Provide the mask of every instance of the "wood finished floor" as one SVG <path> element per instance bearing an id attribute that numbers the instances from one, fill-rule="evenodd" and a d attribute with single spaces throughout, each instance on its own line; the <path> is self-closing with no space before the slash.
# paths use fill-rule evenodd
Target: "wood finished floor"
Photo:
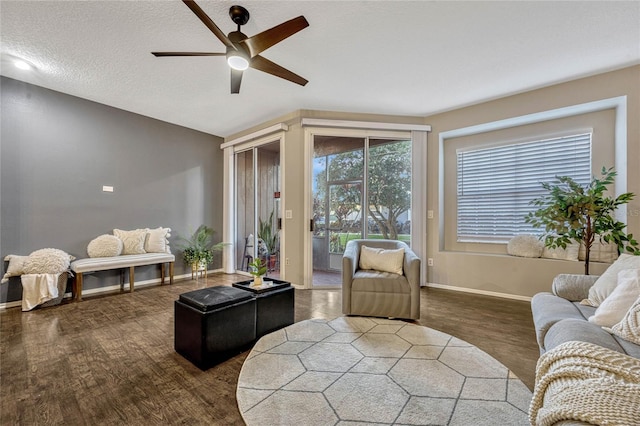
<path id="1" fill-rule="evenodd" d="M 59 306 L 23 313 L 17 307 L 0 312 L 0 425 L 166 425 L 171 424 L 206 425 L 243 425 L 235 400 L 237 379 L 247 351 L 203 373 L 173 350 L 173 303 L 181 293 L 207 286 L 226 285 L 246 278 L 241 276 L 216 274 L 204 279 L 138 289 L 134 292 L 86 298 L 82 303 L 64 302 Z M 434 289 L 422 288 L 421 324 L 453 335 L 475 345 L 490 354 L 517 374 L 529 388 L 533 387 L 535 366 L 538 355 L 529 303 Z M 341 297 L 339 290 L 296 290 L 295 321 L 311 318 L 332 318 L 340 315 Z"/>

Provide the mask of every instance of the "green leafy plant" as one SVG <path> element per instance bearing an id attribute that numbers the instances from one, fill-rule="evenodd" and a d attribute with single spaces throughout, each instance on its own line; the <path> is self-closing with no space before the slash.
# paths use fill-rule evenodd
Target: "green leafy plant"
<path id="1" fill-rule="evenodd" d="M 573 241 L 583 244 L 585 248 L 585 275 L 589 274 L 590 250 L 596 237 L 601 241 L 617 244 L 619 252 L 626 251 L 636 255 L 640 255 L 638 244 L 633 235 L 624 233 L 625 224 L 615 219 L 614 213 L 618 207 L 629 202 L 634 197 L 634 193 L 624 193 L 615 198 L 606 196 L 607 186 L 614 183 L 616 174 L 613 168 L 602 167 L 602 178 L 593 177 L 589 184 L 585 185 L 580 184 L 570 177 L 564 176 L 555 178 L 553 182 L 542 183 L 542 187 L 549 192 L 545 195 L 533 200 L 529 203 L 538 206 L 538 210 L 527 215 L 525 221 L 535 227 L 544 229 L 545 246 L 552 248 L 560 247 L 564 248 Z"/>
<path id="2" fill-rule="evenodd" d="M 267 221 L 262 221 L 262 219 L 259 220 L 259 228 L 258 237 L 263 240 L 268 250 L 269 254 L 275 254 L 278 249 L 278 238 L 277 231 L 273 233 L 273 219 L 274 211 L 272 211 Z"/>
<path id="3" fill-rule="evenodd" d="M 248 264 L 249 268 L 249 273 L 255 277 L 264 276 L 267 272 L 267 263 L 261 259 L 257 258 Z"/>
<path id="4" fill-rule="evenodd" d="M 228 244 L 223 242 L 213 245 L 213 236 L 215 232 L 213 229 L 203 224 L 199 226 L 193 234 L 188 238 L 180 238 L 179 248 L 183 249 L 183 256 L 185 263 L 190 265 L 202 263 L 206 265 L 212 262 L 214 254 L 214 251 L 218 251 Z"/>

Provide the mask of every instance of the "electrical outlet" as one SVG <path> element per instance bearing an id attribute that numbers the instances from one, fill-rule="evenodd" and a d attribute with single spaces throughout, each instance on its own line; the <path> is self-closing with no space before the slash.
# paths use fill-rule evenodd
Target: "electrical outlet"
<path id="1" fill-rule="evenodd" d="M 285 260 L 285 265 L 289 266 L 290 264 L 290 260 L 291 259 L 287 258 Z"/>
<path id="2" fill-rule="evenodd" d="M 430 266 L 434 266 L 434 262 L 433 258 L 428 258 L 427 261 L 427 265 Z"/>
<path id="3" fill-rule="evenodd" d="M 434 218 L 434 214 L 433 210 L 428 210 L 427 213 L 427 217 L 428 219 L 432 219 Z"/>

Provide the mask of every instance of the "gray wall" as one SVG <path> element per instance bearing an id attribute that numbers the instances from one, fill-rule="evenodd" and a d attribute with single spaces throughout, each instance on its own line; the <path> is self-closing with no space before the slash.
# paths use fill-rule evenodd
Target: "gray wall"
<path id="1" fill-rule="evenodd" d="M 219 148 L 221 138 L 3 77 L 1 81 L 0 188 L 1 213 L 0 255 L 15 254 L 27 255 L 35 250 L 48 247 L 58 248 L 78 257 L 87 257 L 86 247 L 90 240 L 115 228 L 128 229 L 163 226 L 172 228 L 172 252 L 177 255 L 175 275 L 186 273 L 176 242 L 177 236 L 187 236 L 202 223 L 214 228 L 216 242 L 221 238 L 222 220 L 222 152 Z M 119 284 L 119 274 L 111 270 L 85 276 L 85 289 Z M 0 287 L 0 303 L 22 299 L 20 279 L 14 278 Z M 156 267 L 136 267 L 136 281 L 156 278 L 160 275 Z M 102 192 L 103 185 L 114 186 L 114 193 Z M 220 255 L 209 268 L 220 268 Z"/>

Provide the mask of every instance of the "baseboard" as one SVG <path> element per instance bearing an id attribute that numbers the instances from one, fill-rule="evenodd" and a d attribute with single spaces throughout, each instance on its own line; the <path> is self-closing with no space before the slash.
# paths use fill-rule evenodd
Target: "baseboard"
<path id="1" fill-rule="evenodd" d="M 119 291 L 121 286 L 119 284 L 110 286 L 94 288 L 95 289 L 83 289 L 82 295 L 85 296 Z M 156 278 L 154 279 L 139 281 L 135 281 L 134 286 L 134 290 L 138 288 L 143 287 L 160 284 L 162 279 Z M 22 307 L 22 300 L 0 303 L 0 310 L 18 307 Z M 191 273 L 179 275 L 174 275 L 174 280 L 185 279 L 191 279 Z M 224 270 L 222 268 L 207 271 L 207 274 L 222 272 Z M 63 298 L 71 298 L 72 294 L 71 292 L 66 292 Z M 124 289 L 128 291 L 128 283 L 124 283 Z M 168 277 L 165 278 L 165 283 L 168 283 Z"/>
<path id="2" fill-rule="evenodd" d="M 474 289 L 454 286 L 445 285 L 434 283 L 427 283 L 426 286 L 429 287 L 444 289 L 454 291 L 483 295 L 496 297 L 515 300 L 531 302 L 532 297 L 516 295 L 504 293 L 488 291 L 478 289 Z"/>

